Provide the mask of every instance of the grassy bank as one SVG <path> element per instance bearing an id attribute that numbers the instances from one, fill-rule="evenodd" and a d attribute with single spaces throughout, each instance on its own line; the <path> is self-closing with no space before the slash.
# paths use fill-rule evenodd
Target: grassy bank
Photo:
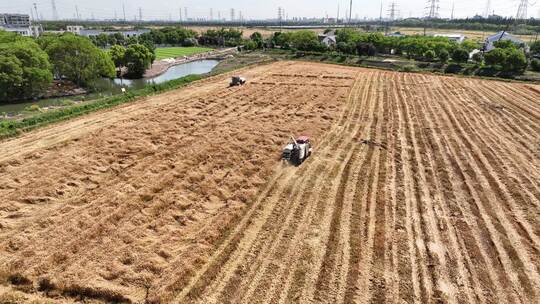
<path id="1" fill-rule="evenodd" d="M 169 47 L 165 48 L 157 48 L 156 51 L 156 56 L 157 60 L 159 60 L 169 58 L 174 58 L 184 56 L 190 56 L 196 54 L 212 51 L 213 49 L 201 47 Z"/>
<path id="2" fill-rule="evenodd" d="M 88 104 L 76 105 L 35 115 L 21 120 L 4 120 L 0 121 L 0 139 L 15 136 L 23 132 L 31 130 L 52 123 L 70 119 L 76 117 L 103 109 L 108 108 L 132 101 L 138 98 L 178 88 L 201 79 L 205 76 L 195 75 L 191 75 L 185 77 L 170 81 L 162 84 L 150 85 L 143 89 L 135 91 L 122 95 L 118 95 L 106 98 L 100 99 Z"/>

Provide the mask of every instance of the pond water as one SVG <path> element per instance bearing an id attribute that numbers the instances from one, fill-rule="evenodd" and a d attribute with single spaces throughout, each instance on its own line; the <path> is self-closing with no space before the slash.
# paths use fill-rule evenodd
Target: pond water
<path id="1" fill-rule="evenodd" d="M 42 100 L 22 102 L 14 104 L 0 105 L 0 113 L 17 113 L 22 111 L 30 105 L 39 105 L 39 107 L 49 107 L 65 105 L 68 100 L 90 100 L 96 98 L 118 94 L 120 94 L 123 87 L 128 90 L 135 90 L 144 88 L 147 84 L 157 84 L 191 75 L 199 75 L 209 73 L 219 64 L 219 60 L 200 60 L 171 67 L 164 74 L 151 78 L 131 80 L 118 78 L 114 79 L 99 79 L 94 85 L 96 92 L 83 96 L 76 96 L 61 98 L 42 99 Z"/>
<path id="2" fill-rule="evenodd" d="M 141 89 L 150 84 L 157 84 L 191 75 L 198 75 L 207 73 L 212 71 L 212 69 L 220 62 L 217 60 L 201 60 L 175 66 L 171 67 L 168 71 L 163 74 L 152 78 L 138 79 L 132 80 L 115 78 L 117 79 L 101 79 L 94 85 L 98 92 L 116 94 L 121 93 L 121 89 L 124 88 L 131 90 Z"/>

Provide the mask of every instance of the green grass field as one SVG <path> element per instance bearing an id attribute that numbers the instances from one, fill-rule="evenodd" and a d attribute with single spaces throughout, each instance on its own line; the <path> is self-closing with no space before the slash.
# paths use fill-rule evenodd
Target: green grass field
<path id="1" fill-rule="evenodd" d="M 167 48 L 157 48 L 156 51 L 157 60 L 159 60 L 169 58 L 174 58 L 182 56 L 189 56 L 195 54 L 211 51 L 213 49 L 201 47 L 169 47 Z"/>

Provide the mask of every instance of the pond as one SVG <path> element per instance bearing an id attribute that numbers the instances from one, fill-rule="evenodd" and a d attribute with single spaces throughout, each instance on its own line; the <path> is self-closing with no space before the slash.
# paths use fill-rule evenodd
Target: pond
<path id="1" fill-rule="evenodd" d="M 71 100 L 89 100 L 105 96 L 115 95 L 121 93 L 122 87 L 128 90 L 135 90 L 144 88 L 147 84 L 157 84 L 191 75 L 199 75 L 209 73 L 219 64 L 219 60 L 201 60 L 170 67 L 164 74 L 151 78 L 131 80 L 118 78 L 114 79 L 99 79 L 94 85 L 96 92 L 83 96 L 74 96 L 70 97 L 45 99 L 34 101 L 21 102 L 14 104 L 10 104 L 0 105 L 0 113 L 18 113 L 24 111 L 29 105 L 37 105 L 42 108 L 48 107 L 63 106 Z"/>
<path id="2" fill-rule="evenodd" d="M 117 79 L 100 79 L 94 86 L 98 92 L 104 93 L 115 94 L 121 93 L 121 89 L 125 88 L 129 90 L 134 90 L 141 89 L 150 84 L 157 84 L 191 75 L 196 75 L 205 74 L 212 71 L 212 69 L 220 62 L 217 60 L 202 60 L 174 66 L 168 69 L 168 71 L 161 75 L 151 78 L 138 79 L 132 80 L 115 78 Z"/>

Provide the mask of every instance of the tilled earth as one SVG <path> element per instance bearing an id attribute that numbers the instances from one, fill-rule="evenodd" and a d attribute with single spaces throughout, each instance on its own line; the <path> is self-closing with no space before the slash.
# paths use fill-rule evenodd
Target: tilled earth
<path id="1" fill-rule="evenodd" d="M 0 291 L 21 293 L 26 299 L 43 298 L 61 303 L 85 300 L 178 303 L 459 303 L 536 303 L 540 298 L 540 86 L 344 67 L 311 63 L 282 62 L 241 71 L 249 79 L 247 86 L 228 88 L 228 75 L 211 78 L 185 88 L 32 132 L 0 145 Z M 314 156 L 298 169 L 279 162 L 280 151 L 291 135 L 309 134 L 315 144 Z"/>

